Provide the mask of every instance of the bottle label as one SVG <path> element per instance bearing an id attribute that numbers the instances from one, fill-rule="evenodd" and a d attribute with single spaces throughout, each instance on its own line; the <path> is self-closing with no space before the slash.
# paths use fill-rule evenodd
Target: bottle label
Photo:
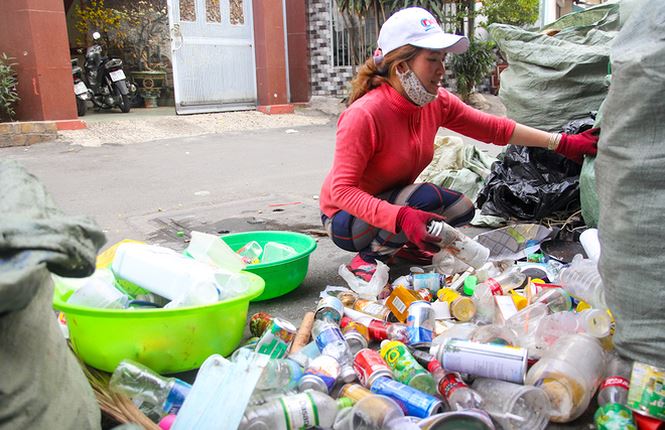
<path id="1" fill-rule="evenodd" d="M 605 379 L 600 388 L 600 390 L 609 387 L 620 387 L 626 390 L 629 390 L 629 381 L 621 376 L 612 376 Z"/>
<path id="2" fill-rule="evenodd" d="M 164 401 L 163 410 L 168 414 L 177 414 L 179 410 L 184 402 L 191 389 L 191 385 L 185 382 L 175 378 L 175 382 L 169 393 L 165 402 Z"/>
<path id="3" fill-rule="evenodd" d="M 457 374 L 453 373 L 448 373 L 443 377 L 439 383 L 438 388 L 439 392 L 444 398 L 449 399 L 452 394 L 459 388 L 468 386 L 459 378 Z"/>
<path id="4" fill-rule="evenodd" d="M 632 413 L 626 406 L 616 403 L 609 403 L 599 408 L 596 412 L 594 417 L 597 430 L 610 430 L 614 429 L 631 430 L 638 430 L 634 422 Z"/>
<path id="5" fill-rule="evenodd" d="M 491 294 L 496 296 L 497 295 L 503 295 L 503 290 L 502 292 L 501 286 L 495 279 L 491 278 L 488 278 L 485 283 L 487 284 L 490 289 Z"/>
<path id="6" fill-rule="evenodd" d="M 283 411 L 286 425 L 288 430 L 308 429 L 319 425 L 319 419 L 318 410 L 314 400 L 308 392 L 296 395 L 284 397 L 279 400 L 281 406 Z"/>
<path id="7" fill-rule="evenodd" d="M 332 326 L 320 332 L 316 339 L 316 343 L 320 351 L 323 351 L 326 346 L 338 342 L 345 342 L 342 332 L 336 327 Z"/>

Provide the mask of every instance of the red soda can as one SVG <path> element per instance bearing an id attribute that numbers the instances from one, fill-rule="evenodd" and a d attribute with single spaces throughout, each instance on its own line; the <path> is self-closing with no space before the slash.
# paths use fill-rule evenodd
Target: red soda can
<path id="1" fill-rule="evenodd" d="M 251 316 L 249 320 L 249 328 L 251 335 L 257 337 L 261 337 L 262 335 L 270 325 L 272 323 L 273 317 L 269 314 L 265 312 L 258 312 Z"/>
<path id="2" fill-rule="evenodd" d="M 297 330 L 295 326 L 288 321 L 275 317 L 270 325 L 260 338 L 256 346 L 255 351 L 262 354 L 268 355 L 272 358 L 284 358 L 287 354 L 288 349 L 295 336 Z"/>
<path id="3" fill-rule="evenodd" d="M 378 352 L 368 348 L 364 348 L 357 353 L 354 359 L 353 366 L 355 371 L 358 376 L 360 382 L 366 387 L 371 387 L 376 378 L 381 377 L 393 378 L 392 372 L 381 356 Z"/>

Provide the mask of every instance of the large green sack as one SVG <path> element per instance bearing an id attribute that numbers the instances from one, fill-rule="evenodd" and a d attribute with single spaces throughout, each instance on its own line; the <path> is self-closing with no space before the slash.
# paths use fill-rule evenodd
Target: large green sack
<path id="1" fill-rule="evenodd" d="M 66 216 L 57 209 L 40 182 L 16 163 L 0 160 L 0 429 L 94 429 L 100 427 L 100 411 L 92 391 L 76 359 L 68 348 L 59 328 L 52 308 L 53 288 L 50 272 L 66 276 L 86 276 L 93 272 L 97 250 L 104 244 L 104 236 L 94 222 L 86 218 Z"/>
<path id="2" fill-rule="evenodd" d="M 595 167 L 600 207 L 599 234 L 601 245 L 599 268 L 606 291 L 606 301 L 616 320 L 615 345 L 618 351 L 627 357 L 661 367 L 665 366 L 665 289 L 663 285 L 665 274 L 663 259 L 665 252 L 665 131 L 665 109 L 663 105 L 663 91 L 665 84 L 665 2 L 642 1 L 626 22 L 612 47 L 612 83 L 602 111 L 602 127 Z"/>
<path id="3" fill-rule="evenodd" d="M 510 65 L 502 72 L 499 96 L 507 110 L 507 116 L 523 124 L 549 131 L 557 131 L 572 118 L 585 116 L 591 111 L 597 110 L 607 93 L 606 78 L 609 60 L 610 45 L 619 28 L 619 4 L 605 4 L 565 16 L 546 27 L 561 29 L 558 34 L 551 36 L 503 24 L 491 24 L 490 33 Z"/>

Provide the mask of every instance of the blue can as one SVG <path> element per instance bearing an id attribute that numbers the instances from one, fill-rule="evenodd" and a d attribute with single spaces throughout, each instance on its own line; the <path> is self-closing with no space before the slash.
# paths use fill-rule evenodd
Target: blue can
<path id="1" fill-rule="evenodd" d="M 371 392 L 376 394 L 388 396 L 397 402 L 403 410 L 406 415 L 425 418 L 443 411 L 443 403 L 437 398 L 394 380 L 387 377 L 378 377 L 371 386 Z"/>
<path id="2" fill-rule="evenodd" d="M 428 346 L 431 345 L 434 327 L 434 313 L 430 303 L 423 301 L 413 301 L 408 308 L 407 325 L 407 331 L 409 338 L 409 344 L 414 347 Z"/>

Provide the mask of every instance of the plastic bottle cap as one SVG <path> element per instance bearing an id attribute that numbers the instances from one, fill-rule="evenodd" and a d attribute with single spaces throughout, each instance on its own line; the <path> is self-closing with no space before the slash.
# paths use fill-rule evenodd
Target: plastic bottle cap
<path id="1" fill-rule="evenodd" d="M 159 427 L 163 430 L 169 430 L 172 426 L 176 418 L 176 414 L 169 414 L 165 416 L 159 421 Z"/>
<path id="2" fill-rule="evenodd" d="M 351 398 L 345 397 L 341 397 L 337 399 L 337 403 L 338 409 L 342 409 L 352 407 L 354 402 Z"/>
<path id="3" fill-rule="evenodd" d="M 478 278 L 473 275 L 469 275 L 464 281 L 464 286 L 463 288 L 464 294 L 468 296 L 472 296 L 475 290 L 475 288 L 478 282 Z"/>
<path id="4" fill-rule="evenodd" d="M 380 354 L 382 357 L 386 354 L 388 350 L 396 346 L 403 345 L 401 342 L 397 341 L 391 341 L 385 340 L 381 342 Z"/>
<path id="5" fill-rule="evenodd" d="M 528 302 L 526 298 L 522 296 L 513 290 L 511 290 L 511 295 L 514 303 L 517 309 L 520 310 L 527 306 Z"/>

